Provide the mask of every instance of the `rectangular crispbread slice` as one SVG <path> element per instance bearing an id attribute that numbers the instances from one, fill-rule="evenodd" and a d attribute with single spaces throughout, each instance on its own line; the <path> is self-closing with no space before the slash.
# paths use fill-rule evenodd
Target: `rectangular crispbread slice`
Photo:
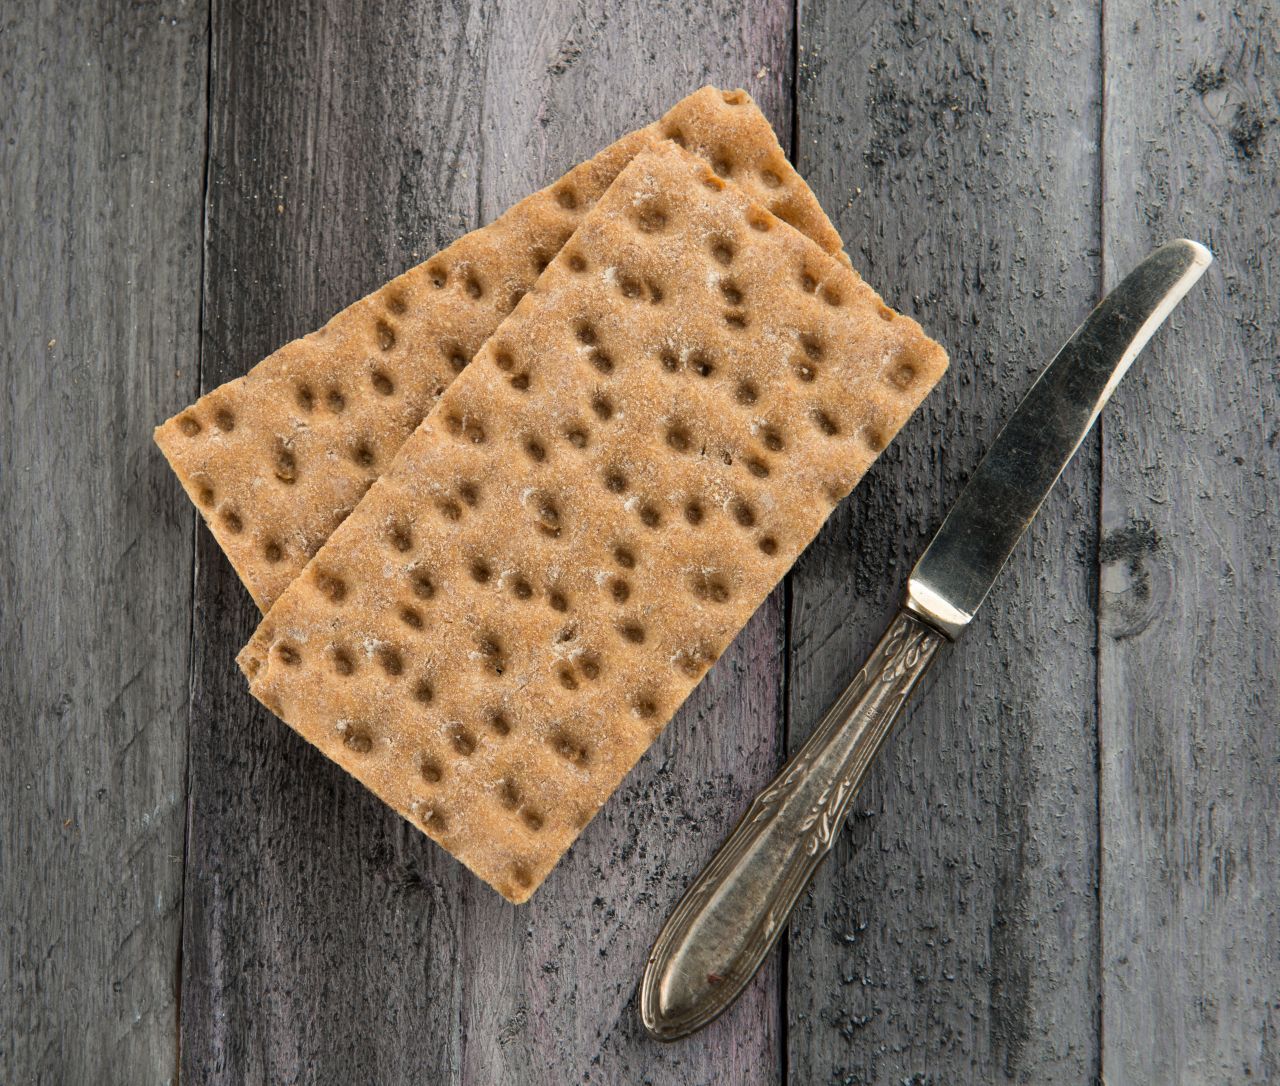
<path id="1" fill-rule="evenodd" d="M 946 354 L 910 319 L 896 314 L 846 265 L 672 143 L 664 143 L 632 160 L 541 277 L 403 447 L 395 461 L 268 614 L 239 658 L 257 698 L 513 902 L 525 901 L 946 368 Z"/>
<path id="2" fill-rule="evenodd" d="M 629 134 L 548 187 L 518 203 L 489 226 L 473 232 L 332 318 L 321 330 L 285 345 L 241 378 L 222 385 L 156 429 L 155 439 L 255 601 L 264 611 L 300 571 L 393 458 L 400 445 L 541 272 L 617 174 L 636 153 L 667 138 L 683 143 L 830 252 L 840 253 L 841 241 L 807 186 L 789 165 L 767 120 L 744 91 L 722 92 L 707 86 L 679 102 L 660 121 Z"/>

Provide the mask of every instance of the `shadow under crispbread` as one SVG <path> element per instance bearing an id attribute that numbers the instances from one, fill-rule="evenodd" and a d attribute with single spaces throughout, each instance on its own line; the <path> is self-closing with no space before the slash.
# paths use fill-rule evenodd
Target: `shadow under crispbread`
<path id="1" fill-rule="evenodd" d="M 240 658 L 256 697 L 512 901 L 525 901 L 946 368 L 945 353 L 911 320 L 894 313 L 850 268 L 669 142 L 636 157 L 402 450 L 395 462 L 266 617 Z"/>

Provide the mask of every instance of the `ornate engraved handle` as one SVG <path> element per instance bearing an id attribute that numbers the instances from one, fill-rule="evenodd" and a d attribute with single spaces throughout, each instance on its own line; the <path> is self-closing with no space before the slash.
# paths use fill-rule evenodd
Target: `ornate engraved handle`
<path id="1" fill-rule="evenodd" d="M 893 728 L 903 706 L 945 640 L 942 635 L 904 611 L 899 613 L 854 680 L 829 710 L 808 741 L 752 804 L 739 824 L 673 912 L 650 954 L 641 989 L 641 1013 L 646 1028 L 658 1039 L 672 1040 L 700 1029 L 723 1011 L 742 991 L 778 939 L 794 905 L 828 851 L 871 764 Z"/>

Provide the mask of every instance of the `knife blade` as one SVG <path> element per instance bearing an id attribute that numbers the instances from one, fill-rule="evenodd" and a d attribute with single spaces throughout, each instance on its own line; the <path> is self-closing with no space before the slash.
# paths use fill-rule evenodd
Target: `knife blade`
<path id="1" fill-rule="evenodd" d="M 688 889 L 655 942 L 641 983 L 640 1006 L 644 1027 L 658 1039 L 673 1040 L 700 1029 L 724 1011 L 743 990 L 781 934 L 794 904 L 831 848 L 853 800 L 913 692 L 943 646 L 961 634 L 989 592 L 1003 566 L 1136 356 L 1213 260 L 1208 250 L 1194 241 L 1177 240 L 1157 249 L 1104 298 L 1040 375 L 995 440 L 909 576 L 905 603 L 861 670 L 820 721 L 810 738 L 755 800 L 710 863 Z"/>

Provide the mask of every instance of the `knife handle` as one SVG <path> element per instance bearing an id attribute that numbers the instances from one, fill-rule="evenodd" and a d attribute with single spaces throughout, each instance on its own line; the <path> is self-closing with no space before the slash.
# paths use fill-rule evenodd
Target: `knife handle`
<path id="1" fill-rule="evenodd" d="M 641 1014 L 646 1029 L 658 1039 L 673 1040 L 700 1029 L 727 1008 L 747 985 L 786 926 L 791 910 L 831 847 L 874 758 L 893 729 L 905 703 L 936 656 L 945 636 L 905 611 L 900 611 L 855 678 L 823 717 L 811 737 L 751 805 L 731 835 L 685 895 L 665 925 L 649 957 L 641 989 Z"/>

